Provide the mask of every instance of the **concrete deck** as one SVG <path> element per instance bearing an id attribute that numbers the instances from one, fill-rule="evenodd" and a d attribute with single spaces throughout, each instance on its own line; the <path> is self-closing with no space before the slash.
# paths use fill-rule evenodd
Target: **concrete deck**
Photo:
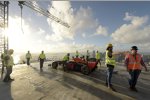
<path id="1" fill-rule="evenodd" d="M 15 81 L 7 83 L 3 83 L 1 79 L 0 82 L 0 100 L 135 100 L 133 99 L 142 100 L 149 100 L 150 96 L 150 72 L 146 72 L 142 71 L 138 81 L 137 88 L 140 92 L 135 92 L 129 91 L 128 87 L 128 78 L 129 76 L 124 67 L 120 66 L 118 66 L 114 69 L 118 70 L 118 74 L 114 74 L 112 79 L 114 86 L 117 91 L 118 92 L 114 92 L 109 89 L 105 86 L 105 80 L 106 74 L 104 65 L 99 69 L 101 70 L 97 70 L 88 76 L 82 74 L 78 72 L 63 72 L 61 67 L 56 70 L 49 67 L 48 68 L 48 63 L 51 63 L 47 61 L 44 65 L 43 73 L 39 71 L 39 63 L 31 63 L 32 67 L 29 67 L 25 65 L 16 65 L 13 70 L 12 77 L 15 78 Z"/>

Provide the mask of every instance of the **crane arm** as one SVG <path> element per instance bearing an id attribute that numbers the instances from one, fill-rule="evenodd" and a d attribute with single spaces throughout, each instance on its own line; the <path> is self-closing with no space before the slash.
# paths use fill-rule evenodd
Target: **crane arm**
<path id="1" fill-rule="evenodd" d="M 31 2 L 32 1 L 18 1 L 19 3 L 19 5 L 22 9 L 23 5 L 24 5 L 30 8 L 43 15 L 49 18 L 62 25 L 68 28 L 71 26 L 67 25 L 69 24 L 63 21 L 57 17 L 51 14 L 49 11 L 39 7 Z"/>

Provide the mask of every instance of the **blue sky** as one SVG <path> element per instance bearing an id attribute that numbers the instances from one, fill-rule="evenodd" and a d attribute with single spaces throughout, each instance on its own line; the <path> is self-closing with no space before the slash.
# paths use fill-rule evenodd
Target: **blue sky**
<path id="1" fill-rule="evenodd" d="M 16 1 L 10 1 L 10 14 L 9 18 L 10 22 L 10 30 L 8 34 L 12 35 L 8 35 L 10 39 L 10 48 L 14 48 L 18 52 L 26 52 L 28 49 L 32 52 L 39 52 L 44 49 L 47 52 L 74 52 L 77 50 L 82 51 L 86 51 L 87 49 L 91 51 L 96 50 L 104 51 L 106 47 L 107 43 L 113 43 L 115 51 L 124 51 L 129 50 L 132 45 L 137 45 L 141 51 L 145 51 L 146 52 L 150 51 L 150 42 L 149 38 L 150 34 L 150 2 L 138 1 L 97 1 L 52 1 L 54 2 L 48 1 L 42 1 L 34 2 L 39 6 L 50 11 L 53 15 L 57 16 L 61 19 L 68 23 L 72 28 L 68 29 L 59 24 L 49 20 L 49 19 L 44 16 L 42 16 L 24 5 L 23 10 L 23 25 L 24 35 L 22 32 L 20 26 L 20 9 Z"/>

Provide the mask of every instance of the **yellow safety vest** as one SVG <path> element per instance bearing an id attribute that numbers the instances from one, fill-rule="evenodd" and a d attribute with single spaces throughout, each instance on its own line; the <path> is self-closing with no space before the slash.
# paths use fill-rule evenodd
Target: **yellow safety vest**
<path id="1" fill-rule="evenodd" d="M 100 53 L 96 53 L 96 59 L 100 59 Z"/>
<path id="2" fill-rule="evenodd" d="M 116 64 L 116 63 L 115 59 L 113 55 L 112 55 L 111 59 L 108 55 L 108 52 L 110 51 L 106 50 L 105 61 L 106 66 L 107 64 L 115 66 Z"/>
<path id="3" fill-rule="evenodd" d="M 133 70 L 137 69 L 141 70 L 142 68 L 141 64 L 141 60 L 142 58 L 140 54 L 136 54 L 136 59 L 134 58 L 132 54 L 128 54 L 127 57 L 129 58 L 128 69 L 132 69 Z"/>
<path id="4" fill-rule="evenodd" d="M 41 59 L 45 59 L 46 58 L 45 54 L 43 54 L 41 53 L 39 57 Z"/>
<path id="5" fill-rule="evenodd" d="M 69 59 L 69 58 L 66 54 L 63 59 L 63 61 L 68 61 Z"/>

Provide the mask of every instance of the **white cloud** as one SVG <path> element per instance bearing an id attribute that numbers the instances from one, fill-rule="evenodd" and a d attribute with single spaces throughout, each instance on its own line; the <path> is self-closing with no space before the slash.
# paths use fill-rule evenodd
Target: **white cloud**
<path id="1" fill-rule="evenodd" d="M 148 20 L 148 16 L 146 16 L 140 17 L 131 15 L 128 13 L 126 13 L 125 16 L 124 20 L 127 21 L 131 22 L 128 24 L 124 24 L 121 26 L 114 32 L 112 34 L 113 41 L 121 43 L 130 43 L 139 44 L 143 43 L 142 44 L 150 42 L 149 38 L 150 34 L 150 25 L 146 25 Z"/>
<path id="2" fill-rule="evenodd" d="M 51 14 L 56 16 L 65 22 L 66 22 L 72 27 L 68 28 L 67 28 L 55 22 L 50 19 L 47 19 L 48 23 L 52 29 L 53 33 L 51 37 L 61 37 L 60 41 L 64 40 L 65 39 L 71 39 L 73 40 L 75 35 L 79 33 L 82 33 L 88 30 L 91 30 L 96 31 L 97 27 L 100 26 L 103 28 L 100 30 L 98 30 L 98 34 L 101 34 L 106 36 L 107 32 L 107 29 L 104 27 L 98 24 L 98 20 L 94 18 L 92 11 L 92 9 L 90 7 L 84 8 L 82 6 L 77 10 L 72 8 L 70 1 L 52 1 L 52 5 L 49 9 L 49 10 Z M 86 35 L 80 34 L 84 37 Z M 103 33 L 99 32 L 102 31 Z M 96 33 L 95 31 L 94 33 Z M 53 40 L 52 38 L 51 40 Z"/>
<path id="3" fill-rule="evenodd" d="M 59 42 L 57 41 L 62 41 L 64 39 L 62 37 L 56 34 L 52 34 L 52 35 L 47 34 L 45 37 L 46 40 L 50 41 Z"/>
<path id="4" fill-rule="evenodd" d="M 15 50 L 15 53 L 24 53 L 28 51 L 29 50 L 33 53 L 38 53 L 42 50 L 44 50 L 46 52 L 75 52 L 77 50 L 81 51 L 79 52 L 83 52 L 87 50 L 93 51 L 91 50 L 99 50 L 99 47 L 95 46 L 97 45 L 89 44 L 77 44 L 73 41 L 72 43 L 66 43 L 62 41 L 60 43 L 60 40 L 62 40 L 62 37 L 55 35 L 48 35 L 47 33 L 45 37 L 41 37 L 41 36 L 43 34 L 45 34 L 45 32 L 44 30 L 40 28 L 37 31 L 36 29 L 34 30 L 30 28 L 30 23 L 29 23 L 23 19 L 23 24 L 24 34 L 22 34 L 22 31 L 20 25 L 20 17 L 14 16 L 16 17 L 10 17 L 9 22 L 9 28 L 10 28 L 8 32 L 9 38 L 9 42 L 10 42 L 9 46 Z M 52 41 L 51 42 L 47 42 L 46 40 Z M 41 34 L 41 35 L 39 35 L 37 36 L 37 34 L 39 34 Z M 34 33 L 38 33 L 36 34 L 32 34 Z M 42 39 L 47 39 L 45 40 Z"/>
<path id="5" fill-rule="evenodd" d="M 71 7 L 71 5 L 69 1 L 52 1 L 52 5 L 51 8 L 49 8 L 50 13 L 55 16 L 56 16 L 63 21 L 69 23 L 69 26 L 71 22 L 72 24 L 73 18 L 73 13 Z M 48 23 L 52 29 L 53 31 L 53 33 L 51 37 L 61 37 L 63 38 L 59 40 L 62 40 L 64 38 L 73 39 L 74 33 L 75 32 L 72 32 L 71 28 L 68 28 L 64 26 L 57 23 L 50 19 L 47 19 Z"/>
<path id="6" fill-rule="evenodd" d="M 39 29 L 39 30 L 37 34 L 41 35 L 45 34 L 45 30 L 44 30 L 40 28 Z"/>
<path id="7" fill-rule="evenodd" d="M 67 43 L 63 42 L 59 43 L 61 42 L 57 42 L 54 44 L 50 44 L 48 47 L 50 48 L 46 48 L 50 50 L 48 51 L 55 52 L 71 52 L 69 53 L 74 52 L 77 50 L 80 52 L 86 52 L 86 50 L 90 50 L 91 51 L 95 50 L 99 50 L 99 47 L 95 46 L 97 45 L 89 44 L 77 44 L 73 42 L 74 43 Z"/>
<path id="8" fill-rule="evenodd" d="M 36 51 L 40 50 L 41 45 L 42 45 L 44 49 L 45 43 L 44 45 L 45 41 L 43 39 L 44 37 L 40 35 L 44 34 L 45 34 L 45 31 L 44 30 L 40 28 L 36 29 L 37 28 L 32 28 L 30 24 L 27 20 L 22 19 L 22 30 L 21 27 L 21 18 L 17 16 L 10 16 L 9 19 L 9 27 L 6 31 L 3 31 L 4 33 L 5 32 L 5 35 L 6 33 L 9 39 L 9 48 L 10 48 L 14 49 L 15 53 L 17 52 L 21 53 L 19 52 L 26 52 L 27 50 L 31 50 L 33 52 L 38 52 Z M 23 33 L 22 31 L 23 28 Z M 2 31 L 1 29 L 1 33 Z M 38 33 L 39 35 L 37 35 Z"/>
<path id="9" fill-rule="evenodd" d="M 81 6 L 77 12 L 75 16 L 74 26 L 76 31 L 78 30 L 82 30 L 94 28 L 98 26 L 98 22 L 96 18 L 95 20 L 93 16 L 92 9 L 90 7 L 84 8 Z"/>
<path id="10" fill-rule="evenodd" d="M 95 35 L 99 35 L 108 36 L 107 28 L 100 25 L 99 26 L 96 30 L 96 31 Z"/>
<path id="11" fill-rule="evenodd" d="M 85 32 L 84 34 L 83 32 L 82 37 L 85 38 L 86 36 Z"/>

